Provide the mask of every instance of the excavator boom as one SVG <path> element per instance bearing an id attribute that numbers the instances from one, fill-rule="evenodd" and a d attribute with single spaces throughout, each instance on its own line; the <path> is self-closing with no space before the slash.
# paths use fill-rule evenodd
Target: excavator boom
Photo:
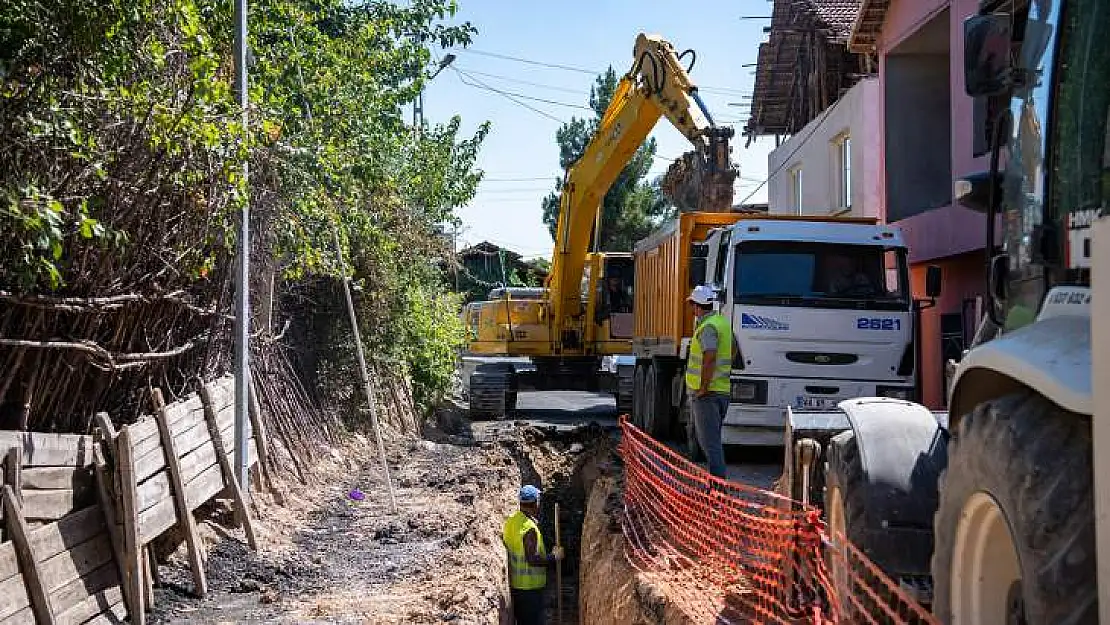
<path id="1" fill-rule="evenodd" d="M 580 287 L 593 229 L 598 217 L 604 195 L 661 118 L 665 116 L 694 146 L 668 173 L 663 189 L 680 209 L 717 212 L 730 210 L 733 197 L 733 183 L 739 172 L 730 164 L 728 143 L 733 129 L 716 127 L 688 73 L 696 56 L 691 49 L 679 54 L 670 43 L 658 36 L 640 34 L 635 45 L 633 66 L 620 82 L 595 134 L 577 162 L 569 169 L 561 196 L 552 269 L 548 282 L 553 320 L 552 337 L 559 351 L 580 348 L 584 337 L 583 310 Z M 691 56 L 689 67 L 682 67 L 685 56 Z"/>

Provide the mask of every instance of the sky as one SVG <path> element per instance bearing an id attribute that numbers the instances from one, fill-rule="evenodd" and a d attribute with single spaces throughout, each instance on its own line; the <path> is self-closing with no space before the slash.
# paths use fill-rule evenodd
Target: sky
<path id="1" fill-rule="evenodd" d="M 469 21 L 479 30 L 470 47 L 447 50 L 458 58 L 427 85 L 424 100 L 425 119 L 430 125 L 460 114 L 464 136 L 470 136 L 483 121 L 492 122 L 476 165 L 485 175 L 474 200 L 457 211 L 464 224 L 458 238 L 460 247 L 486 240 L 530 257 L 550 257 L 553 242 L 542 220 L 541 201 L 561 175 L 555 131 L 573 116 L 589 118 L 588 97 L 596 75 L 612 65 L 619 77 L 631 67 L 633 47 L 638 33 L 660 34 L 680 51 L 693 47 L 698 59 L 690 74 L 717 124 L 734 126 L 733 159 L 740 167 L 735 202 L 757 191 L 747 202 L 766 202 L 766 187 L 755 190 L 767 174 L 767 154 L 773 147 L 773 137 L 754 141 L 748 149 L 740 133 L 748 117 L 759 43 L 766 39 L 762 29 L 770 19 L 739 19 L 770 16 L 771 2 L 759 0 L 740 3 L 717 0 L 678 2 L 662 0 L 562 0 L 544 3 L 511 2 L 507 0 L 460 0 L 460 10 L 451 22 Z M 690 143 L 662 117 L 652 135 L 658 142 L 658 155 L 648 179 L 664 173 L 671 160 L 692 149 Z M 515 102 L 497 91 L 513 94 Z M 563 69 L 536 64 L 561 65 Z"/>

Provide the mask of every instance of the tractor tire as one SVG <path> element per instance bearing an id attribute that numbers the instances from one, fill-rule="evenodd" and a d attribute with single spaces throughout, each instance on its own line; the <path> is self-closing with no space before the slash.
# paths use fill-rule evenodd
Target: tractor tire
<path id="1" fill-rule="evenodd" d="M 867 543 L 866 495 L 864 491 L 867 485 L 855 433 L 849 429 L 830 439 L 825 467 L 826 482 L 824 500 L 827 525 L 832 545 L 826 551 L 826 566 L 836 593 L 841 597 L 840 605 L 846 609 L 853 605 L 846 598 L 851 589 L 850 566 L 851 559 L 847 557 L 846 548 L 839 543 L 846 538 L 859 550 L 870 555 Z M 854 615 L 845 615 L 851 620 Z"/>
<path id="2" fill-rule="evenodd" d="M 939 506 L 934 519 L 935 547 L 931 566 L 934 583 L 934 613 L 945 623 L 1002 622 L 1040 624 L 1081 624 L 1098 622 L 1098 608 L 1092 466 L 1092 439 L 1090 418 L 1063 410 L 1035 392 L 1023 391 L 981 404 L 959 421 L 949 444 L 947 469 L 941 479 Z"/>

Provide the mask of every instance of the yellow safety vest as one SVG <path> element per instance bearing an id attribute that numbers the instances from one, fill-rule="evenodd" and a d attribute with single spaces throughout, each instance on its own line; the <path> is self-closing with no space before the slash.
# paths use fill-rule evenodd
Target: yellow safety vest
<path id="1" fill-rule="evenodd" d="M 510 588 L 521 590 L 532 590 L 545 588 L 547 571 L 545 566 L 537 567 L 528 563 L 525 553 L 523 539 L 529 530 L 534 530 L 537 537 L 537 554 L 542 557 L 547 557 L 541 532 L 535 522 L 523 512 L 518 510 L 506 520 L 503 530 L 503 542 L 507 550 Z"/>
<path id="2" fill-rule="evenodd" d="M 729 394 L 730 390 L 730 376 L 732 360 L 732 332 L 728 319 L 716 312 L 707 315 L 698 323 L 691 341 L 687 363 L 685 380 L 688 388 L 695 391 L 700 389 L 701 383 L 701 368 L 703 353 L 700 337 L 701 332 L 707 325 L 711 325 L 716 331 L 718 337 L 715 364 L 709 387 L 709 392 Z"/>

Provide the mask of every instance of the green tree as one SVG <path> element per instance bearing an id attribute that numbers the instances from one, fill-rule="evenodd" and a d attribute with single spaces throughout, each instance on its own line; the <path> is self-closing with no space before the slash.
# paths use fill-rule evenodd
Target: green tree
<path id="1" fill-rule="evenodd" d="M 631 251 L 636 242 L 649 234 L 660 221 L 673 213 L 670 203 L 665 200 L 656 181 L 649 182 L 645 180 L 656 155 L 657 148 L 655 138 L 650 138 L 640 146 L 604 196 L 601 220 L 600 249 L 607 251 Z M 560 167 L 565 171 L 579 159 L 600 125 L 601 120 L 614 95 L 620 78 L 610 66 L 606 72 L 597 77 L 590 93 L 589 104 L 595 115 L 588 119 L 574 117 L 558 129 L 555 136 L 559 149 Z M 560 196 L 564 180 L 556 179 L 555 190 L 542 200 L 543 220 L 554 239 L 558 217 Z"/>

